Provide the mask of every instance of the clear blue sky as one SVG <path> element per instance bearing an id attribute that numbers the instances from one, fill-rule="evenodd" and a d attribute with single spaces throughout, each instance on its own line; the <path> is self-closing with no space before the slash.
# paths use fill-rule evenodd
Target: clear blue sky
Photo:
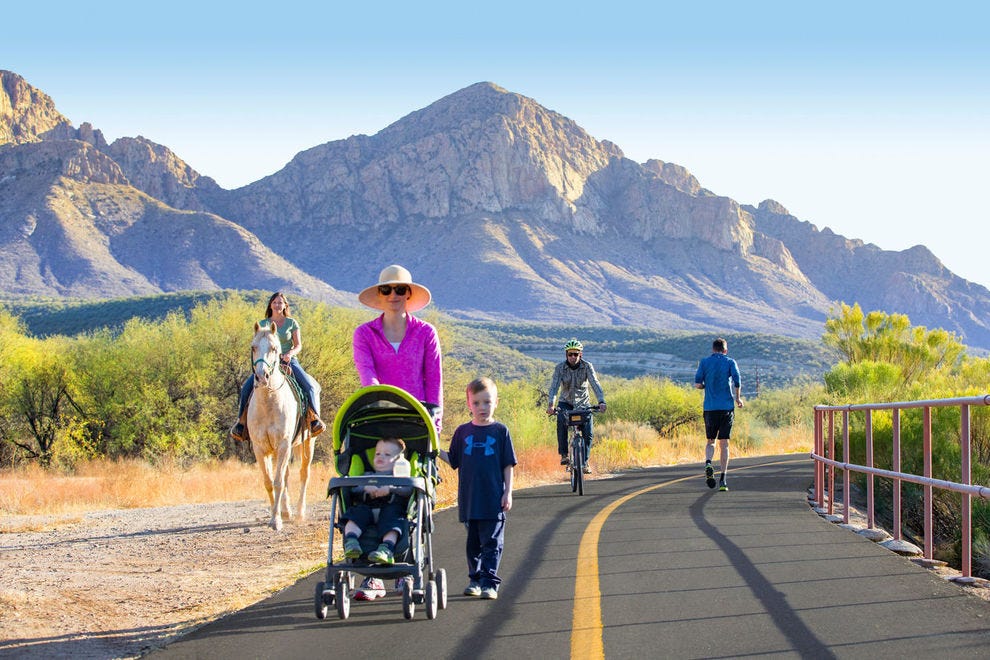
<path id="1" fill-rule="evenodd" d="M 232 189 L 277 171 L 300 150 L 355 134 L 373 134 L 403 116 L 474 82 L 491 81 L 571 118 L 596 138 L 612 140 L 634 161 L 655 158 L 684 165 L 710 190 L 750 205 L 774 198 L 802 220 L 891 250 L 926 244 L 954 273 L 990 288 L 987 162 L 990 151 L 990 5 L 979 2 L 623 2 L 596 3 L 504 0 L 496 3 L 442 2 L 286 2 L 266 4 L 177 0 L 169 3 L 104 2 L 35 4 L 20 1 L 5 9 L 0 64 L 50 95 L 75 126 L 88 120 L 111 140 L 138 134 L 169 147 L 199 172 Z"/>

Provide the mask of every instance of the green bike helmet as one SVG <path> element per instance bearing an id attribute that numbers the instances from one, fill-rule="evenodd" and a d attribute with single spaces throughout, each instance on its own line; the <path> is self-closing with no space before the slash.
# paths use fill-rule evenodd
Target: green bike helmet
<path id="1" fill-rule="evenodd" d="M 583 346 L 581 342 L 575 339 L 571 339 L 565 344 L 564 348 L 565 352 L 571 350 L 583 351 Z"/>

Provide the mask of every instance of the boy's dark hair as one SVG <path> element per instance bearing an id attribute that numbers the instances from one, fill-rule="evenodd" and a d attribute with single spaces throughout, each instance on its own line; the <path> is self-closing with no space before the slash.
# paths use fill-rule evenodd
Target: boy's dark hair
<path id="1" fill-rule="evenodd" d="M 467 391 L 472 394 L 476 394 L 480 392 L 488 390 L 491 391 L 497 391 L 497 387 L 495 383 L 491 378 L 485 377 L 481 377 L 475 379 L 468 384 Z"/>
<path id="2" fill-rule="evenodd" d="M 726 349 L 726 340 L 723 338 L 716 338 L 713 342 L 712 347 L 714 352 L 724 352 Z"/>

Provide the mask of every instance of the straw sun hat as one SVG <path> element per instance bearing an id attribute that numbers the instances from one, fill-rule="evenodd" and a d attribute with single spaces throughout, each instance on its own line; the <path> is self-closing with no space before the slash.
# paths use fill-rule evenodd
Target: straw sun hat
<path id="1" fill-rule="evenodd" d="M 369 307 L 377 309 L 384 309 L 382 302 L 384 298 L 378 295 L 378 287 L 385 285 L 405 285 L 410 287 L 411 293 L 408 298 L 405 311 L 412 313 L 425 307 L 431 302 L 431 292 L 425 287 L 413 282 L 410 272 L 405 268 L 399 265 L 390 265 L 382 270 L 377 284 L 366 288 L 359 293 L 358 298 L 361 303 Z"/>

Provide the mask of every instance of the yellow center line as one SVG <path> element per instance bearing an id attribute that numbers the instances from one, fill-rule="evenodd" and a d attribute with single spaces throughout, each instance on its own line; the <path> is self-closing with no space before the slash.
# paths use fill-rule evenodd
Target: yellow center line
<path id="1" fill-rule="evenodd" d="M 598 552 L 600 534 L 606 520 L 616 509 L 635 497 L 666 486 L 695 479 L 699 476 L 695 474 L 647 487 L 622 497 L 608 505 L 595 516 L 586 528 L 579 545 L 572 617 L 571 648 L 570 656 L 572 660 L 604 660 L 604 651 Z M 766 463 L 732 469 L 736 471 L 796 462 L 796 459 Z M 808 461 L 806 457 L 799 461 Z"/>

